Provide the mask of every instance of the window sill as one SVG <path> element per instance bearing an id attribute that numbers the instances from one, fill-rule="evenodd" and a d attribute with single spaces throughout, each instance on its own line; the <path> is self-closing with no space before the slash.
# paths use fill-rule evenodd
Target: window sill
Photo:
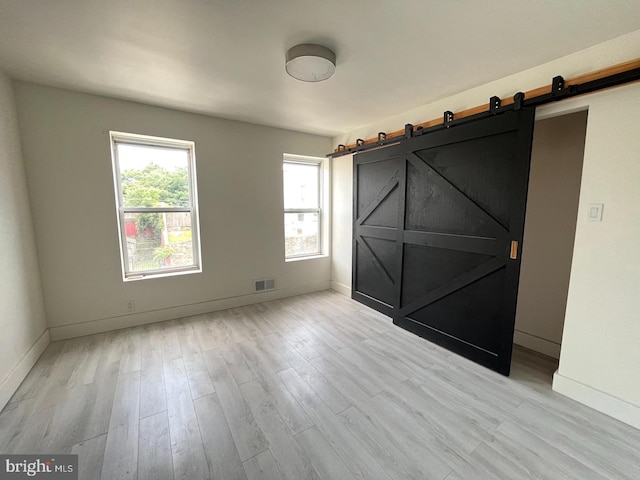
<path id="1" fill-rule="evenodd" d="M 174 270 L 163 272 L 157 272 L 141 273 L 140 275 L 130 274 L 129 276 L 123 277 L 123 282 L 129 282 L 142 280 L 146 280 L 176 276 L 192 274 L 202 273 L 202 268 L 198 267 L 194 267 L 189 269 L 179 270 Z"/>
<path id="2" fill-rule="evenodd" d="M 285 259 L 286 263 L 290 262 L 294 262 L 308 260 L 323 258 L 327 258 L 328 256 L 327 254 L 319 253 L 321 254 L 317 254 L 305 256 L 286 258 Z"/>

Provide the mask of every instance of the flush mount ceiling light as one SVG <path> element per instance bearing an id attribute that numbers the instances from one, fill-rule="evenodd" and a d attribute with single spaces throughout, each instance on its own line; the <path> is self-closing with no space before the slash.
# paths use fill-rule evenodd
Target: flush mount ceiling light
<path id="1" fill-rule="evenodd" d="M 334 52 L 324 46 L 313 44 L 300 44 L 289 49 L 286 56 L 286 70 L 289 75 L 296 79 L 307 82 L 317 82 L 329 79 L 334 75 L 336 68 L 336 57 Z"/>

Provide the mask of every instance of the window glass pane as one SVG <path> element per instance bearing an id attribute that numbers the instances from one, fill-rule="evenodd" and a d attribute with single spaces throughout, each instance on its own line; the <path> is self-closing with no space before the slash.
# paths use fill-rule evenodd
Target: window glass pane
<path id="1" fill-rule="evenodd" d="M 133 272 L 190 266 L 194 265 L 191 220 L 191 214 L 187 212 L 166 212 L 161 213 L 125 213 L 125 225 L 128 271 Z"/>
<path id="2" fill-rule="evenodd" d="M 296 208 L 300 209 L 307 208 L 319 208 L 319 165 L 311 164 L 300 164 L 283 162 L 284 180 L 284 209 Z"/>
<path id="3" fill-rule="evenodd" d="M 188 173 L 189 158 L 189 150 L 120 143 L 116 144 L 121 178 L 123 201 L 123 206 L 132 207 L 185 207 L 190 205 Z"/>
<path id="4" fill-rule="evenodd" d="M 284 213 L 285 233 L 285 251 L 286 257 L 317 254 L 320 253 L 319 234 L 319 222 L 317 213 Z"/>

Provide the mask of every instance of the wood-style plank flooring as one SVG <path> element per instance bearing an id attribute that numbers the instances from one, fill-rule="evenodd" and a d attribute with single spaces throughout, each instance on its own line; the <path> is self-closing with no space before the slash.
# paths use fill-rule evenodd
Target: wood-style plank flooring
<path id="1" fill-rule="evenodd" d="M 394 326 L 389 319 L 335 292 L 328 291 L 156 324 L 52 343 L 0 415 L 0 453 L 79 454 L 80 479 L 196 480 L 411 479 L 457 480 L 484 479 L 640 479 L 640 432 L 551 391 L 551 376 L 556 367 L 554 361 L 516 348 L 511 378 L 500 376 Z"/>

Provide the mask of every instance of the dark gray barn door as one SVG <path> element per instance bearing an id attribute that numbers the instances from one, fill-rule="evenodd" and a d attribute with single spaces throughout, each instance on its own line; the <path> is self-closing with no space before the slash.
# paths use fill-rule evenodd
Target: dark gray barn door
<path id="1" fill-rule="evenodd" d="M 396 324 L 506 375 L 510 368 L 534 117 L 534 109 L 522 109 L 404 140 L 397 145 L 356 155 L 354 169 L 353 298 L 391 316 Z"/>

